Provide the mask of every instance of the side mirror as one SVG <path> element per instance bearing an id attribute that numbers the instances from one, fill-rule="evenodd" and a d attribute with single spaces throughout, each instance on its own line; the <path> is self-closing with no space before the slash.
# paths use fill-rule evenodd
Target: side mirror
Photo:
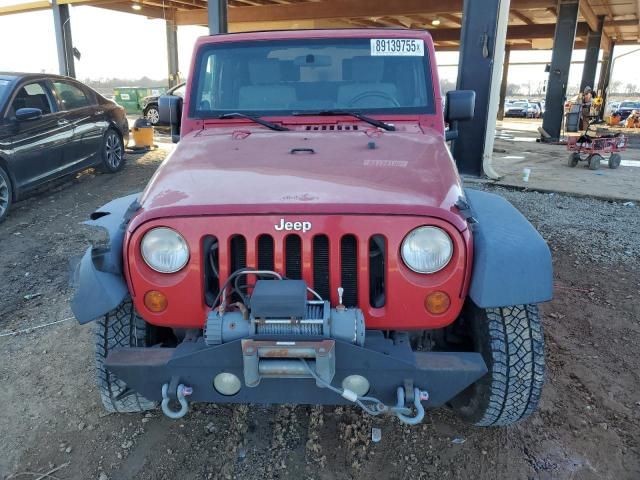
<path id="1" fill-rule="evenodd" d="M 447 92 L 446 96 L 445 111 L 445 120 L 449 125 L 449 129 L 446 133 L 446 139 L 447 141 L 456 139 L 458 134 L 457 127 L 457 122 L 472 120 L 474 116 L 475 104 L 475 92 L 470 90 L 458 90 Z"/>
<path id="2" fill-rule="evenodd" d="M 19 121 L 25 121 L 36 120 L 42 117 L 43 113 L 41 109 L 37 108 L 19 108 L 15 113 L 16 119 Z"/>
<path id="3" fill-rule="evenodd" d="M 159 97 L 158 105 L 159 107 L 159 119 L 161 123 L 170 124 L 172 140 L 175 144 L 179 141 L 180 135 L 180 130 L 183 100 L 181 97 L 173 95 L 163 95 Z"/>

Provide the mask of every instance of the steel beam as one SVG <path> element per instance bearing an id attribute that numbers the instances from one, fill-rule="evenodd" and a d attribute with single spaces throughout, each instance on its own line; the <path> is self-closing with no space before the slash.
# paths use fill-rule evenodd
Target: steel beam
<path id="1" fill-rule="evenodd" d="M 601 68 L 600 76 L 597 90 L 598 94 L 602 96 L 603 106 L 601 109 L 600 115 L 602 116 L 604 112 L 606 104 L 610 78 L 613 62 L 615 45 L 615 41 L 611 41 L 609 52 L 604 51 L 603 62 Z"/>
<path id="2" fill-rule="evenodd" d="M 170 88 L 176 85 L 180 82 L 179 73 L 178 45 L 177 32 L 177 26 L 174 20 L 166 20 L 167 55 L 168 61 L 168 83 Z"/>
<path id="3" fill-rule="evenodd" d="M 597 31 L 590 31 L 587 38 L 587 47 L 585 53 L 585 61 L 583 69 L 580 91 L 583 91 L 587 86 L 591 87 L 595 87 L 595 79 L 602 37 L 605 16 L 600 16 L 598 19 L 598 27 Z"/>
<path id="4" fill-rule="evenodd" d="M 508 83 L 508 74 L 509 68 L 510 54 L 511 48 L 507 45 L 505 49 L 503 67 L 502 72 L 502 76 L 499 99 L 498 112 L 497 118 L 502 121 L 504 117 L 504 105 L 506 98 L 506 94 Z"/>
<path id="5" fill-rule="evenodd" d="M 207 16 L 208 20 L 209 34 L 212 35 L 224 33 L 228 33 L 228 23 L 227 0 L 208 0 Z"/>
<path id="6" fill-rule="evenodd" d="M 76 78 L 75 68 L 69 11 L 69 7 L 67 4 L 59 5 L 56 0 L 52 0 L 51 4 L 54 22 L 54 27 L 60 75 L 63 75 Z"/>
<path id="7" fill-rule="evenodd" d="M 498 20 L 501 9 L 508 8 L 509 0 L 487 0 L 480 2 L 473 0 L 464 0 L 460 44 L 459 69 L 456 89 L 465 90 L 474 90 L 476 94 L 475 119 L 469 122 L 461 122 L 458 127 L 459 135 L 453 146 L 453 154 L 460 173 L 473 176 L 482 176 L 485 153 L 491 156 L 491 151 L 485 152 L 487 135 L 493 136 L 493 130 L 489 131 L 487 125 L 489 120 L 492 83 L 494 77 L 494 60 L 498 60 L 499 65 L 495 65 L 496 69 L 502 67 L 502 52 L 497 56 L 497 45 L 504 49 L 508 12 L 507 10 L 500 39 L 497 34 L 499 29 Z M 497 107 L 493 112 L 494 125 Z M 494 100 L 497 105 L 498 94 Z"/>
<path id="8" fill-rule="evenodd" d="M 557 11 L 557 21 L 555 29 L 552 57 L 547 88 L 545 111 L 543 122 L 543 129 L 554 139 L 558 139 L 560 136 L 564 112 L 564 106 L 572 53 L 575 39 L 579 7 L 579 0 L 559 0 Z"/>

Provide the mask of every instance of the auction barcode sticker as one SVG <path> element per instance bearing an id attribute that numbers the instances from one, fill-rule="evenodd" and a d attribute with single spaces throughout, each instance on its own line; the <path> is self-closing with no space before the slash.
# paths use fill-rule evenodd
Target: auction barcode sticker
<path id="1" fill-rule="evenodd" d="M 424 40 L 420 39 L 400 39 L 395 38 L 391 39 L 371 39 L 371 56 L 424 56 Z"/>

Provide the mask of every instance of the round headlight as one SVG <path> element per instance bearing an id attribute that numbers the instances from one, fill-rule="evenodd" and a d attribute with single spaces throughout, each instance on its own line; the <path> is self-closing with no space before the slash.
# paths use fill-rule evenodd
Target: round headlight
<path id="1" fill-rule="evenodd" d="M 182 269 L 187 263 L 189 259 L 189 251 L 187 243 L 181 235 L 172 229 L 165 227 L 161 227 L 153 229 L 146 233 L 141 242 L 141 253 L 147 265 L 154 270 L 161 273 L 173 273 Z"/>
<path id="2" fill-rule="evenodd" d="M 420 273 L 434 273 L 444 268 L 449 262 L 453 253 L 453 244 L 448 234 L 439 228 L 425 226 L 417 228 L 408 234 L 403 241 L 401 248 L 401 255 L 406 266 L 415 272 Z"/>

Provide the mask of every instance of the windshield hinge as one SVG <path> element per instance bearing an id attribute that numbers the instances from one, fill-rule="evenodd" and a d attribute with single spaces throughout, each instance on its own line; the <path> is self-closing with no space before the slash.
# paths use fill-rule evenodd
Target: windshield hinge
<path id="1" fill-rule="evenodd" d="M 473 214 L 471 207 L 468 203 L 464 197 L 460 196 L 456 202 L 455 206 L 468 224 L 472 226 L 478 223 L 477 219 L 473 216 Z"/>

